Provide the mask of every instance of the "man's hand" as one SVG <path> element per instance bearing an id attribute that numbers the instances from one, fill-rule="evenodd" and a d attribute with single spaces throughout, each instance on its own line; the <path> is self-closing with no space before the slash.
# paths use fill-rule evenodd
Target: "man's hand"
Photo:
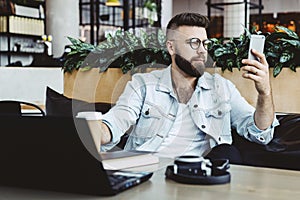
<path id="1" fill-rule="evenodd" d="M 242 76 L 247 79 L 253 80 L 255 84 L 256 89 L 258 93 L 258 97 L 256 106 L 256 110 L 254 116 L 255 123 L 258 128 L 262 130 L 267 129 L 272 123 L 274 119 L 274 107 L 272 94 L 269 77 L 269 66 L 264 55 L 265 54 L 261 54 L 254 50 L 251 52 L 259 59 L 257 60 L 242 59 L 242 63 L 246 65 L 242 67 L 242 70 L 245 71 Z"/>
<path id="2" fill-rule="evenodd" d="M 254 81 L 256 89 L 260 95 L 270 95 L 271 93 L 271 89 L 269 77 L 269 66 L 264 55 L 265 54 L 261 54 L 255 50 L 252 49 L 252 53 L 260 60 L 254 60 L 244 59 L 243 58 L 242 63 L 246 65 L 241 68 L 244 71 L 243 76 L 244 78 L 249 79 Z"/>

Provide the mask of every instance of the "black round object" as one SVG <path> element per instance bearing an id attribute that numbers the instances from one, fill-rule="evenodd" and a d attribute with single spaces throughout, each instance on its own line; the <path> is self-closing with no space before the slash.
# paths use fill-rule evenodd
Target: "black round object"
<path id="1" fill-rule="evenodd" d="M 180 183 L 191 184 L 209 185 L 222 184 L 229 183 L 231 178 L 230 174 L 227 170 L 229 169 L 229 160 L 225 159 L 210 160 L 195 156 L 181 156 L 176 158 L 173 165 L 168 166 L 165 173 L 166 178 L 173 180 Z M 203 166 L 204 163 L 204 168 Z"/>

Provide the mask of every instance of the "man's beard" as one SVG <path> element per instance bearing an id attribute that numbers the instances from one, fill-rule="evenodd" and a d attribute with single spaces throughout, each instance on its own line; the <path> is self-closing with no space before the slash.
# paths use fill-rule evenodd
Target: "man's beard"
<path id="1" fill-rule="evenodd" d="M 205 67 L 205 63 L 202 65 L 195 66 L 190 63 L 192 62 L 190 62 L 181 56 L 177 54 L 175 54 L 175 62 L 178 67 L 184 72 L 189 75 L 193 77 L 199 77 L 203 75 Z"/>

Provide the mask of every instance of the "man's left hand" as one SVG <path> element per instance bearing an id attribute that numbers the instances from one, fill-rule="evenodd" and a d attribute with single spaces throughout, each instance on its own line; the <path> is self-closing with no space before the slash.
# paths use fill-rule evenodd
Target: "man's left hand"
<path id="1" fill-rule="evenodd" d="M 269 76 L 269 66 L 266 59 L 264 55 L 253 49 L 252 48 L 252 53 L 259 59 L 257 60 L 243 59 L 242 62 L 245 66 L 241 68 L 244 72 L 242 76 L 247 79 L 254 80 L 256 89 L 260 95 L 270 95 L 271 91 Z"/>

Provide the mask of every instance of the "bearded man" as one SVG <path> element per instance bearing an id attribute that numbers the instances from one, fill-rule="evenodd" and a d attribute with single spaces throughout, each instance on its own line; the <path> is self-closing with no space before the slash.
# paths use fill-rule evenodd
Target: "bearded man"
<path id="1" fill-rule="evenodd" d="M 218 75 L 205 72 L 208 58 L 208 46 L 210 42 L 207 36 L 206 29 L 209 23 L 207 17 L 197 13 L 182 13 L 173 17 L 167 25 L 167 40 L 166 45 L 172 60 L 171 65 L 165 69 L 142 74 L 135 74 L 130 81 L 114 107 L 103 116 L 101 136 L 101 150 L 105 151 L 112 148 L 119 142 L 121 137 L 128 129 L 132 127 L 130 135 L 125 146 L 125 150 L 136 150 L 157 152 L 158 155 L 172 158 L 184 155 L 193 155 L 214 158 L 228 158 L 232 163 L 242 163 L 238 150 L 232 144 L 231 131 L 233 127 L 238 134 L 251 141 L 264 145 L 271 141 L 275 126 L 279 125 L 275 116 L 269 77 L 269 68 L 265 56 L 252 49 L 252 52 L 259 60 L 243 60 L 243 77 L 253 81 L 258 93 L 256 109 L 250 105 L 240 94 L 232 82 Z"/>

